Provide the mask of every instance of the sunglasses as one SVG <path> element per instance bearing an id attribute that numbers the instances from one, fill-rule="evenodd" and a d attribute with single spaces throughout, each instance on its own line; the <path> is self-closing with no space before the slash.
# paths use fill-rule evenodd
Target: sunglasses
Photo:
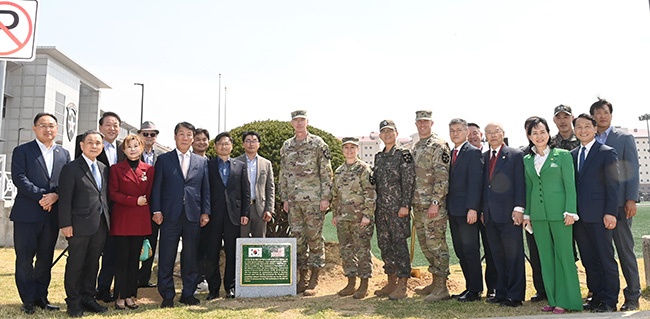
<path id="1" fill-rule="evenodd" d="M 158 134 L 154 132 L 148 133 L 150 132 L 142 132 L 142 135 L 145 137 L 154 137 Z"/>

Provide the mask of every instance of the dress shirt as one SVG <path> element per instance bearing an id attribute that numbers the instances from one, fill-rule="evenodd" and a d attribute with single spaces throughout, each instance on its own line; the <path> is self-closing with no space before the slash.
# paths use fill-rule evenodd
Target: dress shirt
<path id="1" fill-rule="evenodd" d="M 255 185 L 256 185 L 258 159 L 258 155 L 256 154 L 252 160 L 246 155 L 247 164 L 247 168 L 249 180 L 250 188 L 250 197 L 251 201 L 256 199 Z"/>
<path id="2" fill-rule="evenodd" d="M 107 156 L 108 161 L 110 165 L 111 166 L 117 163 L 117 151 L 115 141 L 112 143 L 107 142 L 109 141 L 103 140 L 104 150 Z"/>
<path id="3" fill-rule="evenodd" d="M 608 135 L 611 133 L 612 127 L 611 125 L 609 128 L 602 133 L 596 135 L 595 139 L 600 143 L 604 145 L 606 145 L 605 141 L 606 142 Z"/>
<path id="4" fill-rule="evenodd" d="M 580 152 L 582 152 L 582 147 L 584 146 L 585 148 L 585 159 L 586 159 L 592 146 L 593 146 L 596 140 L 596 139 L 591 140 L 588 144 L 579 146 L 580 148 L 578 155 L 579 156 L 580 156 Z M 579 167 L 579 169 L 582 169 L 582 167 Z"/>
<path id="5" fill-rule="evenodd" d="M 37 144 L 39 147 L 43 156 L 46 166 L 49 178 L 50 177 L 52 176 L 53 162 L 53 152 L 56 144 L 54 142 L 49 148 L 44 144 L 37 139 L 36 140 Z"/>
<path id="6" fill-rule="evenodd" d="M 191 158 L 189 149 L 186 153 L 182 153 L 180 150 L 176 149 L 177 154 L 179 159 L 179 163 L 181 167 L 182 172 L 184 176 L 185 179 L 186 177 L 187 171 L 184 171 L 183 169 L 184 161 L 188 161 L 186 165 L 189 171 L 190 162 L 190 158 Z"/>
<path id="7" fill-rule="evenodd" d="M 218 156 L 217 160 L 219 172 L 221 178 L 224 185 L 225 187 L 227 184 L 230 172 L 230 163 L 231 159 L 229 158 L 225 161 L 224 161 L 219 157 Z"/>
<path id="8" fill-rule="evenodd" d="M 150 152 L 144 151 L 143 152 L 143 158 L 145 163 L 152 166 L 154 165 L 154 149 L 152 148 Z"/>
<path id="9" fill-rule="evenodd" d="M 82 153 L 82 156 L 86 162 L 89 167 L 89 169 L 91 173 L 95 179 L 98 188 L 101 190 L 102 183 L 101 174 L 99 171 L 98 162 L 96 159 L 93 161 L 91 160 Z M 94 164 L 96 171 L 97 169 L 97 174 L 96 176 L 94 172 L 93 174 L 93 166 Z"/>

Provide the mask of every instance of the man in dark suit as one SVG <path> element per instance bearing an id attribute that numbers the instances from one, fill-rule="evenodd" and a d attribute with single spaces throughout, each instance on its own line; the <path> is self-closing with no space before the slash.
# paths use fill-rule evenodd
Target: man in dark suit
<path id="1" fill-rule="evenodd" d="M 196 305 L 200 301 L 193 296 L 199 279 L 198 250 L 200 228 L 206 225 L 210 219 L 210 195 L 207 160 L 189 151 L 192 142 L 195 128 L 191 123 L 182 122 L 177 124 L 174 130 L 176 149 L 159 156 L 155 166 L 154 182 L 151 197 L 151 207 L 154 222 L 160 225 L 159 257 L 158 266 L 158 290 L 163 299 L 161 307 L 174 307 L 173 300 L 175 293 L 173 278 L 173 271 L 179 240 L 183 239 L 183 250 L 181 254 L 181 273 L 183 285 L 182 293 L 179 302 L 189 305 Z"/>
<path id="2" fill-rule="evenodd" d="M 59 196 L 59 226 L 63 235 L 67 238 L 69 255 L 66 266 L 64 283 L 67 297 L 66 302 L 68 306 L 67 313 L 73 317 L 79 317 L 83 315 L 83 310 L 99 313 L 106 312 L 107 308 L 99 305 L 93 297 L 95 293 L 95 286 L 99 264 L 99 260 L 109 229 L 108 201 L 107 190 L 109 168 L 96 159 L 103 149 L 101 132 L 96 131 L 87 131 L 82 135 L 81 144 L 82 156 L 62 167 L 58 190 Z"/>
<path id="3" fill-rule="evenodd" d="M 467 142 L 469 132 L 467 121 L 458 118 L 451 120 L 449 126 L 450 138 L 454 145 L 452 153 L 449 182 L 449 188 L 447 196 L 447 207 L 450 216 L 449 221 L 454 249 L 459 259 L 462 271 L 466 282 L 465 289 L 460 295 L 451 295 L 459 301 L 464 302 L 480 300 L 483 287 L 481 260 L 479 241 L 478 214 L 481 195 L 483 163 L 481 151 Z"/>
<path id="4" fill-rule="evenodd" d="M 229 157 L 232 150 L 232 139 L 228 132 L 221 132 L 215 139 L 215 146 L 218 157 L 209 161 L 208 167 L 210 184 L 211 214 L 211 222 L 207 227 L 206 231 L 208 245 L 207 250 L 207 280 L 210 292 L 205 300 L 211 300 L 218 297 L 221 280 L 219 257 L 223 243 L 226 257 L 225 270 L 223 278 L 224 288 L 226 292 L 226 298 L 235 298 L 235 270 L 236 240 L 240 235 L 240 225 L 246 225 L 249 221 L 250 194 L 246 163 Z"/>
<path id="5" fill-rule="evenodd" d="M 271 219 L 274 213 L 275 197 L 275 189 L 273 168 L 271 162 L 258 154 L 261 141 L 261 136 L 256 132 L 250 131 L 244 133 L 242 137 L 245 153 L 236 158 L 246 164 L 250 186 L 251 203 L 249 223 L 241 226 L 241 237 L 266 237 L 267 224 Z"/>
<path id="6" fill-rule="evenodd" d="M 482 208 L 487 231 L 488 238 L 497 270 L 498 278 L 495 297 L 486 299 L 491 303 L 499 303 L 504 306 L 515 307 L 521 306 L 525 295 L 525 274 L 522 226 L 524 209 L 526 202 L 523 157 L 523 153 L 517 149 L 509 147 L 504 144 L 504 138 L 505 132 L 500 124 L 490 123 L 485 128 L 489 149 L 483 155 L 484 163 Z"/>
<path id="7" fill-rule="evenodd" d="M 625 301 L 620 310 L 625 311 L 637 310 L 639 306 L 639 300 L 641 293 L 638 265 L 634 250 L 634 240 L 631 229 L 633 219 L 637 211 L 636 204 L 639 200 L 639 163 L 638 154 L 633 136 L 611 126 L 613 107 L 611 103 L 604 99 L 600 99 L 591 105 L 590 112 L 597 122 L 597 134 L 596 139 L 599 143 L 607 145 L 615 149 L 618 157 L 620 187 L 618 193 L 618 218 L 619 222 L 613 233 L 613 239 L 627 286 L 623 289 Z"/>
<path id="8" fill-rule="evenodd" d="M 617 226 L 618 204 L 618 192 L 619 186 L 616 151 L 612 148 L 598 142 L 594 139 L 597 125 L 596 121 L 591 115 L 581 114 L 573 122 L 575 126 L 575 133 L 581 144 L 571 152 L 573 157 L 576 170 L 577 207 L 580 218 L 574 225 L 574 237 L 578 244 L 583 265 L 586 271 L 588 288 L 593 293 L 591 301 L 584 305 L 584 309 L 600 312 L 609 312 L 616 311 L 620 286 L 618 268 L 614 255 L 614 249 L 612 244 L 613 230 Z"/>
<path id="9" fill-rule="evenodd" d="M 60 308 L 49 303 L 48 298 L 48 289 L 51 278 L 51 266 L 58 234 L 58 196 L 57 191 L 60 173 L 63 166 L 70 161 L 69 152 L 55 143 L 58 127 L 57 120 L 54 115 L 47 113 L 38 113 L 34 119 L 33 130 L 36 136 L 35 140 L 16 147 L 13 152 L 11 165 L 12 179 L 18 191 L 10 216 L 14 226 L 14 247 L 16 255 L 15 272 L 16 285 L 23 304 L 21 310 L 27 314 L 34 314 L 34 306 L 49 310 L 56 310 Z"/>
<path id="10" fill-rule="evenodd" d="M 142 161 L 154 167 L 157 157 L 163 153 L 159 149 L 155 147 L 156 140 L 159 133 L 154 123 L 150 121 L 144 121 L 138 131 L 138 134 L 144 143 L 144 149 L 141 158 Z M 150 282 L 153 263 L 155 258 L 150 258 L 141 263 L 138 275 L 138 286 L 141 288 L 152 288 L 157 286 Z M 152 221 L 151 223 L 152 229 L 152 234 L 148 237 L 152 250 L 155 253 L 157 245 L 159 232 L 159 225 Z"/>

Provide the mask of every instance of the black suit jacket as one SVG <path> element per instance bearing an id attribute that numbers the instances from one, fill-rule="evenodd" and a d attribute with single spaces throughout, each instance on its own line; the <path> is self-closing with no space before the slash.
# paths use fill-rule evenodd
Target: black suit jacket
<path id="1" fill-rule="evenodd" d="M 219 199 L 225 199 L 228 215 L 233 225 L 240 225 L 241 216 L 249 217 L 250 197 L 250 186 L 247 172 L 246 163 L 235 158 L 230 158 L 230 174 L 225 189 L 218 168 L 218 163 L 219 157 L 208 161 L 208 167 L 211 195 L 210 193 L 212 216 L 219 216 L 224 213 L 218 207 L 223 207 L 223 203 L 219 203 Z M 220 195 L 219 192 L 225 192 Z"/>
<path id="2" fill-rule="evenodd" d="M 482 187 L 483 171 L 483 160 L 481 151 L 467 142 L 465 142 L 461 147 L 458 153 L 455 162 L 450 166 L 449 185 L 449 189 L 447 197 L 447 209 L 450 215 L 455 216 L 466 216 L 469 209 L 478 210 L 479 212 Z"/>
<path id="3" fill-rule="evenodd" d="M 90 168 L 83 157 L 80 157 L 62 167 L 58 191 L 59 197 L 59 228 L 73 226 L 73 235 L 86 236 L 93 235 L 97 230 L 100 224 L 100 218 L 105 218 L 107 225 L 110 225 L 108 210 L 108 201 L 107 190 L 109 171 L 103 163 L 97 161 L 98 168 L 102 177 L 102 186 L 100 191 L 90 170 Z"/>
<path id="4" fill-rule="evenodd" d="M 492 177 L 489 176 L 489 162 L 491 149 L 483 153 L 483 158 L 484 162 L 482 208 L 485 215 L 485 222 L 493 221 L 497 223 L 512 223 L 512 211 L 517 206 L 525 208 L 526 204 L 526 191 L 523 158 L 523 153 L 521 150 L 503 145 L 498 155 Z"/>
<path id="5" fill-rule="evenodd" d="M 75 159 L 80 157 L 82 153 L 80 146 L 81 139 L 82 135 L 78 135 L 76 138 L 75 151 Z M 118 140 L 116 143 L 116 147 L 118 159 L 118 163 L 119 162 L 126 158 L 126 156 L 123 151 L 121 147 L 121 144 Z M 102 150 L 102 152 L 97 156 L 97 160 L 101 162 L 108 167 L 110 167 L 107 156 L 104 150 Z"/>

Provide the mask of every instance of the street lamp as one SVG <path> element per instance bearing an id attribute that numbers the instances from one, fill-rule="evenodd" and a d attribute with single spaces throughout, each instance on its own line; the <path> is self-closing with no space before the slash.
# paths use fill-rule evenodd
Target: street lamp
<path id="1" fill-rule="evenodd" d="M 227 110 L 227 91 L 227 87 L 224 87 L 224 121 L 224 131 L 228 130 L 227 129 L 226 123 L 227 117 L 226 118 Z"/>
<path id="2" fill-rule="evenodd" d="M 639 120 L 642 121 L 646 121 L 647 130 L 648 138 L 648 150 L 650 153 L 650 126 L 649 122 L 650 118 L 650 114 L 645 114 L 640 116 L 639 115 Z"/>
<path id="3" fill-rule="evenodd" d="M 141 87 L 141 107 L 140 122 L 140 126 L 142 122 L 143 124 L 143 117 L 144 99 L 144 83 L 134 83 L 134 85 L 142 86 Z"/>

